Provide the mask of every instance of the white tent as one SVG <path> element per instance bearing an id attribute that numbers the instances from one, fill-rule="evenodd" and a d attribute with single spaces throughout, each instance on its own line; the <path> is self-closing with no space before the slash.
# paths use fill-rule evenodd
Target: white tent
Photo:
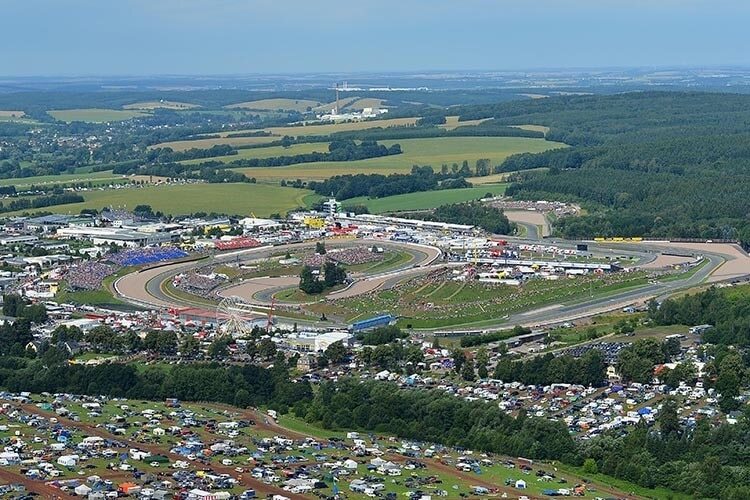
<path id="1" fill-rule="evenodd" d="M 356 470 L 358 465 L 357 462 L 351 459 L 347 459 L 344 463 L 344 468 L 352 470 Z"/>
<path id="2" fill-rule="evenodd" d="M 515 488 L 520 489 L 526 489 L 526 482 L 522 479 L 520 479 L 515 482 Z"/>
<path id="3" fill-rule="evenodd" d="M 87 496 L 92 490 L 93 489 L 84 484 L 81 484 L 74 489 L 76 495 L 81 496 Z"/>

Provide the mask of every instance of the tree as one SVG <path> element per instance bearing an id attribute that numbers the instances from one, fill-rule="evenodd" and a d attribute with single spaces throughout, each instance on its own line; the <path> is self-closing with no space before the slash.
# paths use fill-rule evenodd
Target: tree
<path id="1" fill-rule="evenodd" d="M 663 402 L 657 418 L 662 435 L 666 437 L 677 436 L 681 430 L 679 422 L 679 417 L 677 411 L 677 402 L 672 398 L 668 396 Z"/>
<path id="2" fill-rule="evenodd" d="M 583 468 L 583 472 L 587 474 L 597 474 L 598 472 L 598 466 L 596 461 L 592 458 L 588 458 L 584 461 Z"/>
<path id="3" fill-rule="evenodd" d="M 241 408 L 246 408 L 251 405 L 251 401 L 250 394 L 246 389 L 243 388 L 238 390 L 235 394 L 234 401 L 234 406 Z"/>
<path id="4" fill-rule="evenodd" d="M 464 351 L 459 349 L 454 349 L 453 353 L 452 351 L 453 366 L 456 373 L 461 373 L 462 368 L 466 361 L 466 357 Z"/>
<path id="5" fill-rule="evenodd" d="M 468 381 L 472 381 L 476 380 L 476 376 L 474 368 L 474 361 L 471 359 L 467 359 L 463 365 L 461 371 L 461 375 L 464 380 Z"/>
<path id="6" fill-rule="evenodd" d="M 177 338 L 175 332 L 165 331 L 150 331 L 143 340 L 143 345 L 146 350 L 163 355 L 172 355 L 176 353 L 177 349 Z"/>
<path id="7" fill-rule="evenodd" d="M 326 288 L 330 288 L 345 282 L 347 277 L 345 269 L 333 262 L 328 261 L 324 265 L 324 282 Z"/>
<path id="8" fill-rule="evenodd" d="M 257 351 L 260 356 L 264 359 L 269 360 L 273 358 L 276 354 L 277 350 L 276 344 L 269 338 L 264 338 L 259 342 Z"/>
<path id="9" fill-rule="evenodd" d="M 322 292 L 324 288 L 324 285 L 313 272 L 312 268 L 309 266 L 303 266 L 300 275 L 300 282 L 299 289 L 308 294 L 314 294 Z"/>
<path id="10" fill-rule="evenodd" d="M 220 359 L 224 358 L 229 355 L 229 346 L 231 339 L 227 337 L 219 337 L 214 340 L 209 346 L 207 352 L 208 356 L 214 359 Z"/>
<path id="11" fill-rule="evenodd" d="M 331 363 L 336 364 L 343 363 L 348 357 L 348 351 L 341 340 L 333 343 L 329 345 L 325 351 L 325 355 Z"/>
<path id="12" fill-rule="evenodd" d="M 317 242 L 316 241 L 315 249 L 315 253 L 320 255 L 324 255 L 326 254 L 326 250 L 325 243 L 321 241 Z"/>
<path id="13" fill-rule="evenodd" d="M 181 344 L 179 349 L 181 356 L 191 358 L 195 356 L 199 353 L 201 344 L 196 338 L 191 335 L 186 335 Z"/>

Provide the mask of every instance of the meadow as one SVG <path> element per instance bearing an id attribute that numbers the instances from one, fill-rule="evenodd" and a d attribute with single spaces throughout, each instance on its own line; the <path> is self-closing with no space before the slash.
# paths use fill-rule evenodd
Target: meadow
<path id="1" fill-rule="evenodd" d="M 435 208 L 441 205 L 477 200 L 482 198 L 489 193 L 495 196 L 504 194 L 507 184 L 490 184 L 479 187 L 410 193 L 382 198 L 370 199 L 366 197 L 351 198 L 343 201 L 343 206 L 362 205 L 366 206 L 371 213 L 379 214 L 380 213 L 413 210 L 423 210 Z"/>
<path id="2" fill-rule="evenodd" d="M 268 110 L 288 110 L 301 112 L 305 112 L 309 108 L 315 108 L 322 104 L 317 101 L 303 99 L 273 98 L 271 99 L 265 99 L 242 102 L 225 106 L 228 109 Z"/>
<path id="3" fill-rule="evenodd" d="M 120 110 L 97 108 L 87 108 L 83 109 L 50 110 L 46 112 L 57 120 L 67 122 L 79 121 L 97 123 L 127 120 L 138 117 L 146 116 L 148 113 L 136 110 Z"/>
<path id="4" fill-rule="evenodd" d="M 275 141 L 284 136 L 303 136 L 318 135 L 325 136 L 337 132 L 368 129 L 370 128 L 414 125 L 419 118 L 402 118 L 321 124 L 311 124 L 294 126 L 272 127 L 264 129 L 242 130 L 237 130 L 229 132 L 221 132 L 219 138 L 199 138 L 188 140 L 167 142 L 151 146 L 153 148 L 168 147 L 176 151 L 181 151 L 192 148 L 208 148 L 218 144 L 226 144 L 237 146 L 251 144 L 258 144 Z M 273 136 L 261 137 L 228 137 L 228 135 L 246 132 L 255 132 L 262 130 L 270 132 Z"/>
<path id="5" fill-rule="evenodd" d="M 131 209 L 140 204 L 150 205 L 153 210 L 175 215 L 199 212 L 210 212 L 244 215 L 254 213 L 260 217 L 267 217 L 274 213 L 283 213 L 298 207 L 306 207 L 320 198 L 310 191 L 284 187 L 241 183 L 221 184 L 194 183 L 196 184 L 150 186 L 95 190 L 79 193 L 85 198 L 84 202 L 45 208 L 41 210 L 65 214 L 77 214 L 83 209 L 100 209 L 111 206 Z"/>
<path id="6" fill-rule="evenodd" d="M 163 100 L 161 101 L 148 101 L 132 103 L 132 104 L 123 105 L 123 109 L 128 110 L 152 110 L 157 109 L 180 110 L 187 110 L 199 107 L 198 105 L 183 102 L 167 101 Z"/>
<path id="7" fill-rule="evenodd" d="M 103 172 L 81 173 L 53 175 L 29 177 L 0 179 L 0 186 L 14 185 L 19 190 L 26 188 L 32 185 L 38 186 L 43 185 L 83 182 L 91 182 L 95 184 L 104 182 L 122 180 L 122 176 L 114 174 L 110 171 L 101 171 Z"/>
<path id="8" fill-rule="evenodd" d="M 532 138 L 498 137 L 446 137 L 380 141 L 387 146 L 397 143 L 401 145 L 403 153 L 398 155 L 347 162 L 324 162 L 306 163 L 280 167 L 243 168 L 237 170 L 250 177 L 267 181 L 278 181 L 282 179 L 320 180 L 336 175 L 364 173 L 379 173 L 385 175 L 395 173 L 408 173 L 414 165 L 430 165 L 438 172 L 443 164 L 462 163 L 465 159 L 473 169 L 477 159 L 489 158 L 493 165 L 497 165 L 510 155 L 525 152 L 540 152 L 566 146 L 561 143 Z M 265 148 L 251 150 L 257 155 Z"/>

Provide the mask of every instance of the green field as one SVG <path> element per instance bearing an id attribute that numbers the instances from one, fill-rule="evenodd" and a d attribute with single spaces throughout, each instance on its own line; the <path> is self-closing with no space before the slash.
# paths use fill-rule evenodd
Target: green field
<path id="1" fill-rule="evenodd" d="M 47 113 L 57 120 L 66 122 L 79 121 L 97 123 L 115 121 L 122 121 L 137 117 L 145 116 L 149 114 L 135 110 L 120 110 L 96 108 L 86 108 L 84 109 L 50 110 Z"/>
<path id="2" fill-rule="evenodd" d="M 198 107 L 198 105 L 188 103 L 162 100 L 160 101 L 148 101 L 140 102 L 124 105 L 122 109 L 129 110 L 151 110 L 158 109 L 181 110 L 186 110 Z"/>
<path id="3" fill-rule="evenodd" d="M 82 209 L 99 209 L 110 206 L 131 209 L 140 204 L 148 204 L 156 211 L 172 214 L 187 214 L 201 211 L 243 215 L 248 215 L 252 212 L 261 217 L 269 216 L 274 213 L 283 213 L 294 208 L 307 206 L 320 198 L 309 191 L 283 187 L 240 183 L 228 184 L 217 184 L 197 183 L 183 185 L 149 186 L 138 188 L 108 189 L 83 192 L 84 202 L 44 208 L 40 210 L 62 213 L 78 214 Z"/>
<path id="4" fill-rule="evenodd" d="M 243 149 L 238 150 L 238 154 L 214 157 L 210 158 L 202 158 L 190 160 L 185 160 L 179 163 L 190 164 L 198 164 L 208 161 L 219 161 L 227 163 L 240 159 L 257 158 L 266 158 L 282 156 L 290 156 L 315 152 L 328 152 L 328 142 L 319 142 L 317 143 L 306 143 L 294 144 L 288 147 L 278 146 L 271 146 L 259 148 Z"/>
<path id="5" fill-rule="evenodd" d="M 485 158 L 490 159 L 493 165 L 497 165 L 510 155 L 526 152 L 540 152 L 555 148 L 566 147 L 561 143 L 531 138 L 492 137 L 448 137 L 446 138 L 433 138 L 379 141 L 387 146 L 397 143 L 401 145 L 403 153 L 398 155 L 346 162 L 323 162 L 305 163 L 281 167 L 242 168 L 237 170 L 250 177 L 254 177 L 259 180 L 271 180 L 276 181 L 284 179 L 320 180 L 336 175 L 363 173 L 378 173 L 386 175 L 393 173 L 408 173 L 414 165 L 430 165 L 438 172 L 443 164 L 462 163 L 465 159 L 473 169 L 476 160 Z M 264 148 L 250 150 L 258 154 Z"/>
<path id="6" fill-rule="evenodd" d="M 370 199 L 366 197 L 361 197 L 343 200 L 343 206 L 365 205 L 371 213 L 379 213 L 412 210 L 422 210 L 435 208 L 444 204 L 459 203 L 483 198 L 488 193 L 495 195 L 503 195 L 508 184 L 487 184 L 479 187 L 433 191 L 411 193 L 381 198 Z"/>
<path id="7" fill-rule="evenodd" d="M 67 183 L 88 182 L 90 181 L 95 184 L 110 181 L 123 180 L 122 176 L 114 174 L 110 171 L 84 173 L 52 175 L 31 177 L 16 178 L 0 179 L 0 186 L 14 185 L 17 188 L 24 188 L 33 185 L 37 186 L 43 185 Z"/>
<path id="8" fill-rule="evenodd" d="M 319 101 L 301 99 L 299 100 L 284 98 L 276 98 L 274 99 L 264 99 L 233 104 L 224 107 L 228 109 L 270 110 L 289 110 L 301 112 L 307 111 L 307 108 L 315 108 L 321 104 Z"/>
<path id="9" fill-rule="evenodd" d="M 325 136 L 337 132 L 357 130 L 363 130 L 371 128 L 414 125 L 418 118 L 398 118 L 389 119 L 334 123 L 293 126 L 275 127 L 264 129 L 272 134 L 272 136 L 262 137 L 228 137 L 228 135 L 246 132 L 256 132 L 260 129 L 246 130 L 236 130 L 229 132 L 221 132 L 219 138 L 207 138 L 167 142 L 151 146 L 151 148 L 169 147 L 175 151 L 181 151 L 192 148 L 208 148 L 218 144 L 226 144 L 237 146 L 251 144 L 259 144 L 278 140 L 285 135 L 292 136 L 303 136 L 318 135 Z"/>

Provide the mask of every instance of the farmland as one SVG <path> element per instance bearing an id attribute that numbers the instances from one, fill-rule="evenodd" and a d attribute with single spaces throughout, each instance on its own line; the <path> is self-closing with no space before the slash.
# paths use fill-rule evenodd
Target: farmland
<path id="1" fill-rule="evenodd" d="M 180 110 L 187 110 L 197 108 L 197 105 L 183 102 L 179 102 L 162 100 L 163 101 L 146 101 L 123 105 L 123 109 L 128 110 L 152 110 L 157 109 Z"/>
<path id="2" fill-rule="evenodd" d="M 97 108 L 87 108 L 83 109 L 51 110 L 47 113 L 57 120 L 67 122 L 79 121 L 86 122 L 99 123 L 115 121 L 123 121 L 138 117 L 146 116 L 147 113 L 135 110 L 120 110 Z"/>
<path id="3" fill-rule="evenodd" d="M 213 157 L 208 159 L 201 158 L 192 160 L 187 160 L 180 162 L 186 164 L 197 164 L 208 161 L 214 161 L 231 162 L 239 159 L 256 158 L 267 158 L 279 156 L 290 156 L 315 152 L 328 152 L 328 142 L 320 142 L 318 143 L 304 143 L 294 144 L 288 147 L 278 146 L 271 146 L 259 148 L 243 149 L 238 150 L 238 154 L 217 157 Z"/>
<path id="4" fill-rule="evenodd" d="M 501 195 L 505 192 L 506 184 L 490 184 L 479 187 L 432 191 L 411 193 L 381 198 L 370 199 L 365 197 L 352 198 L 344 201 L 344 206 L 359 205 L 365 205 L 371 213 L 379 214 L 380 213 L 413 210 L 423 210 L 435 208 L 444 204 L 459 203 L 483 198 L 486 194 Z"/>
<path id="5" fill-rule="evenodd" d="M 107 206 L 132 208 L 140 204 L 151 205 L 154 211 L 160 211 L 170 214 L 187 214 L 195 212 L 241 214 L 249 214 L 253 212 L 259 216 L 268 216 L 274 213 L 283 213 L 294 208 L 307 206 L 317 200 L 318 196 L 308 191 L 291 188 L 240 183 L 236 184 L 213 184 L 197 183 L 193 184 L 135 187 L 128 187 L 117 189 L 104 189 L 81 192 L 85 202 L 63 205 L 51 208 L 58 213 L 78 214 L 82 209 L 100 209 Z"/>
<path id="6" fill-rule="evenodd" d="M 472 168 L 476 160 L 486 158 L 493 164 L 498 164 L 510 155 L 523 152 L 538 152 L 565 146 L 560 143 L 530 138 L 490 137 L 450 137 L 446 138 L 430 138 L 380 141 L 383 145 L 388 146 L 397 143 L 401 145 L 403 153 L 398 155 L 347 162 L 319 162 L 293 165 L 285 167 L 266 167 L 237 169 L 246 175 L 261 180 L 299 179 L 306 180 L 320 180 L 336 175 L 363 173 L 376 173 L 385 174 L 409 172 L 413 165 L 431 165 L 435 170 L 439 170 L 442 164 L 462 163 L 465 159 Z M 254 154 L 260 153 L 260 149 L 254 149 Z"/>
<path id="7" fill-rule="evenodd" d="M 115 174 L 110 171 L 103 171 L 101 172 L 67 174 L 53 175 L 29 177 L 0 179 L 0 186 L 14 185 L 18 190 L 34 185 L 38 186 L 43 185 L 67 183 L 89 182 L 90 180 L 93 184 L 121 179 L 123 177 Z"/>
<path id="8" fill-rule="evenodd" d="M 268 137 L 227 137 L 231 134 L 246 132 L 255 132 L 259 130 L 245 130 L 219 133 L 220 137 L 167 142 L 156 145 L 151 147 L 168 147 L 176 151 L 186 150 L 192 148 L 208 148 L 218 144 L 228 144 L 236 146 L 247 144 L 257 144 L 274 141 L 286 135 L 291 136 L 329 135 L 336 132 L 359 130 L 380 127 L 406 126 L 415 124 L 418 118 L 397 118 L 390 119 L 321 124 L 313 124 L 293 126 L 271 127 L 264 129 L 273 135 Z"/>
<path id="9" fill-rule="evenodd" d="M 227 109 L 267 110 L 271 111 L 280 110 L 288 110 L 301 112 L 305 112 L 309 108 L 315 108 L 322 103 L 313 100 L 301 99 L 275 98 L 277 99 L 264 99 L 233 104 L 226 106 Z"/>

